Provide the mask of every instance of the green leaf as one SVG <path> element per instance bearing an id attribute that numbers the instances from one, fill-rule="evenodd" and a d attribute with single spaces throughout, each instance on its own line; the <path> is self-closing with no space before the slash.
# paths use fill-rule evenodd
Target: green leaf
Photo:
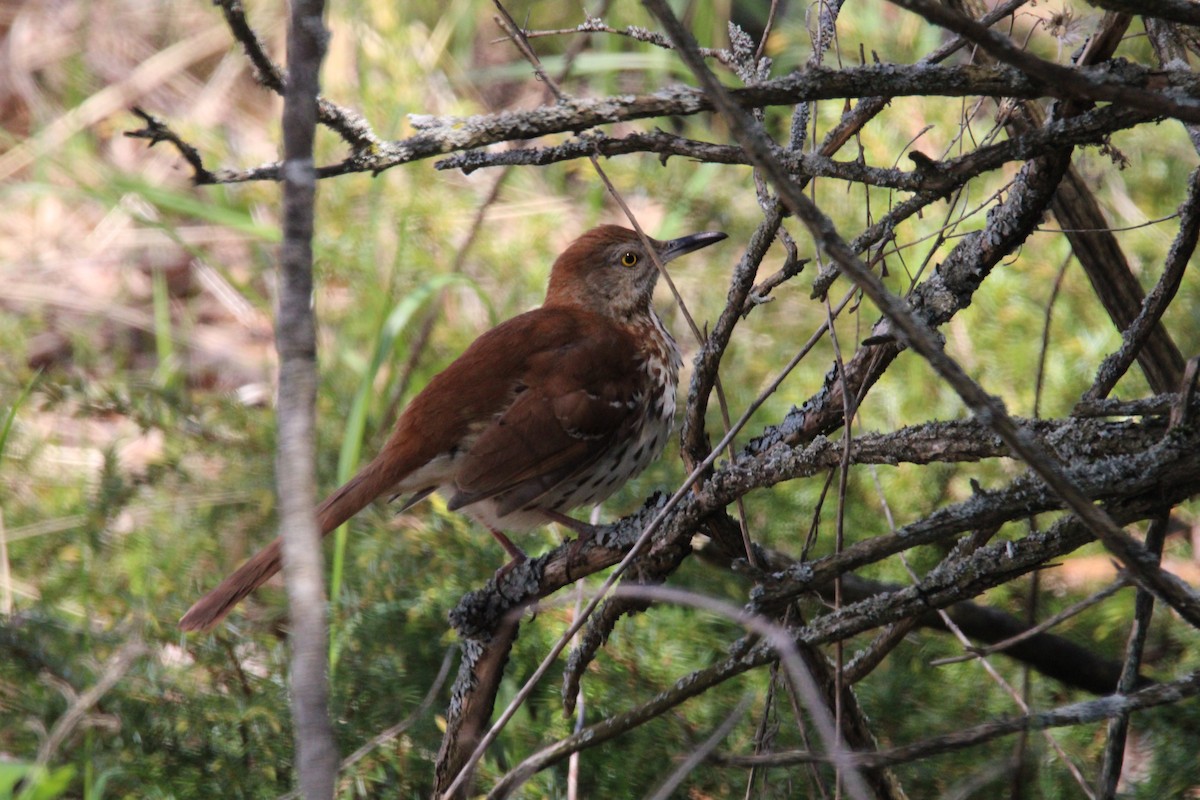
<path id="1" fill-rule="evenodd" d="M 13 792 L 18 783 L 24 782 L 21 791 L 15 796 L 17 800 L 54 800 L 66 793 L 75 772 L 74 766 L 66 765 L 52 769 L 34 764 L 8 763 L 0 763 L 0 800 L 10 800 L 14 797 Z"/>
<path id="2" fill-rule="evenodd" d="M 29 396 L 41 375 L 40 368 L 22 391 L 10 408 L 8 413 L 5 418 L 3 426 L 0 430 L 0 460 L 2 460 L 8 437 L 15 419 L 18 409 L 22 406 Z"/>
<path id="3" fill-rule="evenodd" d="M 233 229 L 270 243 L 281 242 L 281 233 L 278 226 L 258 223 L 245 211 L 215 202 L 210 199 L 194 196 L 190 190 L 176 190 L 146 183 L 135 176 L 122 174 L 113 177 L 110 188 L 121 194 L 130 193 L 137 194 L 149 203 L 160 209 Z"/>
<path id="4" fill-rule="evenodd" d="M 377 335 L 372 359 L 363 375 L 346 421 L 338 465 L 338 484 L 348 481 L 358 467 L 375 379 L 386 360 L 392 357 L 399 336 L 411 321 L 417 310 L 443 289 L 454 284 L 465 284 L 479 291 L 472 280 L 462 274 L 452 273 L 433 277 L 399 300 L 385 319 Z M 347 527 L 343 525 L 336 531 L 331 569 L 329 597 L 335 602 L 340 593 L 344 568 Z M 336 636 L 331 633 L 330 658 L 331 675 L 337 660 Z"/>

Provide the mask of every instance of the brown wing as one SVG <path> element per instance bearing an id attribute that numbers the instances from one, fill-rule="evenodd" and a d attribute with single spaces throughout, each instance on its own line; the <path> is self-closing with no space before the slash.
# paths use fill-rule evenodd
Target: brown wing
<path id="1" fill-rule="evenodd" d="M 642 383 L 635 342 L 624 330 L 600 323 L 582 326 L 577 336 L 555 348 L 539 352 L 530 359 L 513 403 L 481 432 L 461 461 L 456 482 L 459 490 L 449 503 L 450 508 L 459 508 L 487 498 L 496 498 L 500 516 L 528 505 L 596 461 L 619 439 L 628 435 L 636 419 L 637 395 Z"/>

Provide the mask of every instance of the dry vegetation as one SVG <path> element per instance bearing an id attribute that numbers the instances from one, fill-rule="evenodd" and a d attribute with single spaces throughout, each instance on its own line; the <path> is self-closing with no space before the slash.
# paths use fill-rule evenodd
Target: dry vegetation
<path id="1" fill-rule="evenodd" d="M 846 5 L 837 20 L 788 2 L 766 29 L 767 4 L 687 3 L 683 22 L 780 150 L 764 150 L 721 109 L 719 91 L 651 93 L 680 82 L 700 86 L 682 54 L 625 25 L 667 30 L 640 5 L 612 4 L 581 34 L 579 9 L 516 3 L 510 10 L 568 103 L 557 105 L 483 2 L 449 0 L 433 8 L 365 0 L 331 7 L 322 94 L 369 125 L 374 141 L 320 132 L 317 161 L 342 174 L 322 181 L 317 202 L 318 478 L 329 489 L 378 446 L 405 400 L 481 330 L 538 302 L 552 255 L 584 228 L 625 218 L 586 157 L 591 149 L 643 228 L 654 236 L 722 228 L 732 241 L 672 277 L 710 343 L 703 349 L 674 305 L 665 314 L 694 373 L 681 445 L 607 504 L 607 519 L 641 509 L 580 555 L 546 531 L 523 542 L 540 560 L 499 587 L 487 582 L 503 556 L 486 535 L 436 502 L 396 517 L 380 505 L 330 546 L 333 705 L 344 795 L 424 795 L 447 786 L 484 730 L 576 618 L 571 583 L 593 591 L 727 429 L 710 381 L 719 372 L 732 421 L 764 397 L 744 427 L 661 521 L 652 556 L 635 561 L 623 591 L 592 620 L 562 679 L 544 679 L 475 769 L 476 789 L 525 796 L 643 796 L 677 776 L 691 796 L 851 796 L 1074 797 L 1090 792 L 1182 798 L 1200 792 L 1200 646 L 1196 623 L 1200 405 L 1187 397 L 1183 362 L 1200 351 L 1200 283 L 1190 270 L 1198 209 L 1196 39 L 1186 3 L 1147 2 L 1165 21 L 1125 20 L 1084 4 L 1018 3 L 991 29 L 1041 61 L 1004 73 L 986 46 L 960 48 L 944 64 L 988 67 L 993 90 L 949 91 L 950 74 L 901 74 L 918 82 L 866 117 L 870 92 L 896 77 L 861 64 L 912 64 L 954 41 L 946 29 L 882 1 Z M 274 797 L 293 787 L 283 592 L 260 592 L 216 635 L 181 638 L 173 626 L 188 603 L 272 535 L 275 356 L 272 340 L 278 208 L 278 97 L 263 88 L 220 11 L 203 2 L 27 0 L 0 7 L 5 79 L 0 84 L 0 420 L 0 636 L 0 799 L 24 776 L 24 797 Z M 807 199 L 941 338 L 952 365 L 1001 401 L 1048 458 L 1041 464 L 971 416 L 980 409 L 896 317 L 886 324 L 837 238 L 813 243 Z M 1106 380 L 1102 364 L 1173 263 L 1183 278 L 1135 362 Z M 1039 480 L 1063 473 L 1111 518 L 1080 524 Z M 261 0 L 246 10 L 268 53 L 281 60 L 285 9 Z M 207 186 L 169 140 L 148 148 L 135 105 L 201 153 Z M 1114 53 L 1136 67 L 1078 88 L 1044 65 L 1107 64 Z M 819 103 L 785 79 L 794 68 L 825 66 Z M 1128 743 L 1109 727 L 1122 668 Z M 583 735 L 560 710 L 581 681 Z M 1051 626 L 980 659 L 986 649 L 1047 619 Z M 1018 139 L 1026 143 L 976 173 L 972 162 Z M 837 738 L 861 759 L 826 765 Z M 799 350 L 805 354 L 775 392 L 765 392 Z M 732 5 L 748 39 L 729 43 Z M 456 687 L 446 672 L 468 642 Z M 937 7 L 982 15 L 969 3 Z"/>

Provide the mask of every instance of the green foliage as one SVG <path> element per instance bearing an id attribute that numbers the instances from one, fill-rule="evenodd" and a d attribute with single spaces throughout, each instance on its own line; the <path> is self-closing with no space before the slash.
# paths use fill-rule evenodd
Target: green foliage
<path id="1" fill-rule="evenodd" d="M 68 765 L 51 770 L 34 764 L 0 763 L 0 800 L 54 800 L 65 795 L 74 776 L 74 768 Z"/>
<path id="2" fill-rule="evenodd" d="M 271 586 L 255 594 L 218 634 L 181 637 L 174 623 L 192 600 L 274 535 L 271 315 L 278 230 L 277 186 L 263 183 L 193 189 L 175 153 L 121 138 L 138 120 L 121 111 L 39 153 L 17 180 L 4 181 L 6 302 L 21 313 L 0 315 L 0 498 L 13 613 L 0 618 L 0 749 L 0 797 L 275 797 L 292 788 L 283 593 Z M 438 172 L 428 160 L 383 172 L 322 181 L 319 193 L 315 305 L 320 327 L 319 486 L 332 489 L 385 439 L 397 409 L 487 326 L 539 303 L 553 255 L 580 230 L 618 217 L 586 161 L 511 171 L 459 270 L 451 266 L 497 174 Z M 491 538 L 436 500 L 397 517 L 381 506 L 360 514 L 330 547 L 334 719 L 340 752 L 349 753 L 418 708 L 454 639 L 445 617 L 464 593 L 480 586 L 504 560 Z M 461 0 L 432 4 L 357 0 L 329 10 L 333 38 L 322 86 L 332 100 L 360 109 L 383 138 L 412 135 L 407 113 L 462 115 L 535 103 L 528 67 L 494 39 L 490 4 Z M 998 269 L 970 307 L 945 329 L 948 350 L 1016 414 L 1064 415 L 1120 339 L 1076 264 L 1069 264 L 1052 311 L 1044 387 L 1035 397 L 1036 338 L 1011 332 L 1042 330 L 1051 286 L 1069 251 L 1050 223 L 1020 258 Z M 46 40 L 71 42 L 28 78 L 39 99 L 5 124 L 4 142 L 41 134 L 131 70 L 145 56 L 221 21 L 208 3 L 144 4 L 99 0 L 64 4 L 90 24 L 66 31 L 40 16 Z M 723 307 L 730 269 L 759 217 L 748 169 L 645 155 L 609 160 L 603 166 L 654 236 L 722 228 L 731 246 L 672 273 L 701 325 Z M 629 797 L 647 792 L 749 692 L 756 702 L 722 748 L 749 753 L 765 713 L 779 748 L 805 746 L 788 702 L 759 669 L 581 757 L 581 797 Z M 1014 712 L 1012 703 L 973 662 L 933 668 L 929 661 L 962 652 L 948 637 L 915 632 L 856 691 L 891 746 Z M 209 166 L 248 166 L 276 159 L 277 104 L 252 82 L 234 45 L 184 66 L 138 100 L 201 149 Z M 742 631 L 711 615 L 665 606 L 623 621 L 583 681 L 588 723 L 625 711 L 722 656 Z M 962 467 L 881 467 L 848 476 L 846 544 L 874 537 L 943 505 L 1011 480 L 1018 467 L 999 461 Z M 1114 135 L 1112 146 L 1138 161 L 1135 181 L 1094 150 L 1077 161 L 1109 204 L 1156 220 L 1173 213 L 1194 154 L 1183 132 L 1164 123 Z M 721 373 L 730 408 L 744 409 L 826 316 L 807 294 L 815 264 L 745 320 Z M 340 796 L 428 796 L 448 689 L 442 686 L 427 714 L 346 772 Z M 623 37 L 594 35 L 564 87 L 577 95 L 646 92 L 688 78 L 673 55 Z M 865 400 L 853 432 L 893 430 L 916 421 L 965 417 L 961 403 L 918 358 L 904 353 Z M 939 156 L 957 149 L 963 105 L 899 99 L 858 137 L 867 161 L 886 167 L 909 147 Z M 955 245 L 932 237 L 962 214 L 952 238 L 984 224 L 973 209 L 1012 180 L 1012 165 L 979 179 L 969 200 L 912 219 L 885 258 L 889 288 L 903 293 Z M 1194 702 L 1134 718 L 1154 758 L 1136 797 L 1177 797 L 1200 782 L 1195 758 L 1200 722 Z M 913 15 L 885 6 L 842 16 L 840 58 L 856 62 L 860 43 L 883 59 L 911 62 L 940 43 L 940 35 Z M 912 797 L 937 797 L 1001 767 L 975 797 L 1004 791 L 1010 738 L 906 766 L 896 772 Z M 748 523 L 762 544 L 798 551 L 812 524 L 825 476 L 749 496 Z M 569 730 L 553 679 L 543 683 L 479 768 L 484 783 Z M 96 684 L 107 658 L 131 636 L 152 649 L 101 700 L 44 771 L 31 767 L 41 741 L 79 693 Z M 547 603 L 523 629 L 498 703 L 503 706 L 570 622 L 569 601 Z M 894 192 L 822 180 L 809 191 L 840 228 L 855 232 L 899 202 Z M 817 390 L 834 357 L 828 339 L 818 344 L 736 440 L 739 446 Z M 1132 601 L 1128 590 L 1062 631 L 1113 659 L 1121 656 Z M 1200 636 L 1156 616 L 1149 672 L 1165 679 L 1200 666 Z M 1079 791 L 1042 738 L 1030 737 L 1028 788 L 1037 797 L 1076 797 Z M 684 3 L 701 44 L 722 48 L 731 12 L 765 18 L 766 4 Z M 678 487 L 684 470 L 672 452 L 606 504 L 609 518 L 633 510 L 653 489 Z M 1118 233 L 1146 286 L 1154 284 L 1173 224 Z M 767 49 L 779 74 L 807 60 L 809 35 L 801 12 L 778 19 Z M 741 605 L 750 584 L 691 559 L 671 582 Z M 1200 281 L 1186 281 L 1166 320 L 1185 354 L 1200 348 Z M 706 763 L 688 781 L 696 796 L 743 795 L 746 775 Z M 514 3 L 513 17 L 542 29 L 576 25 L 574 4 Z M 813 788 L 808 767 L 762 770 L 762 797 L 802 796 Z M 1069 756 L 1093 770 L 1104 736 L 1093 726 L 1054 732 Z M 865 306 L 836 323 L 843 349 L 867 336 L 876 313 Z M 62 336 L 66 353 L 39 370 L 23 357 L 42 333 Z M 831 553 L 837 482 L 820 508 L 814 555 Z M 538 773 L 523 796 L 566 796 L 566 768 Z M 1034 679 L 1030 704 L 1037 709 L 1081 698 L 1059 685 Z M 251 22 L 280 39 L 282 5 L 247 2 Z M 990 593 L 986 601 L 1021 615 L 1030 601 L 1021 583 Z M 719 120 L 673 119 L 686 136 L 724 142 Z M 640 4 L 617 3 L 605 17 L 615 27 L 650 23 Z M 550 73 L 558 71 L 572 36 L 536 39 Z M 1080 599 L 1078 589 L 1040 595 L 1040 617 Z M 697 347 L 675 309 L 664 311 L 689 360 Z M 816 129 L 826 132 L 842 115 L 840 102 L 815 106 Z M 344 157 L 336 137 L 322 131 L 317 146 L 322 164 Z M 907 568 L 894 559 L 867 576 L 907 584 Z M 521 543 L 535 554 L 558 542 L 556 532 L 537 531 Z M 909 555 L 919 573 L 945 553 L 932 546 Z M 428 346 L 408 364 L 427 312 L 434 315 Z M 1136 370 L 1119 387 L 1125 397 L 1146 391 Z M 991 662 L 1014 685 L 1022 671 L 997 656 Z M 787 113 L 768 112 L 773 133 L 786 132 Z M 1031 45 L 1052 58 L 1054 43 L 1031 33 Z M 780 247 L 764 263 L 764 274 L 784 264 Z M 167 268 L 181 268 L 191 283 L 175 286 Z M 1172 540 L 1167 552 L 1187 558 L 1190 548 Z M 714 402 L 708 430 L 722 428 Z"/>

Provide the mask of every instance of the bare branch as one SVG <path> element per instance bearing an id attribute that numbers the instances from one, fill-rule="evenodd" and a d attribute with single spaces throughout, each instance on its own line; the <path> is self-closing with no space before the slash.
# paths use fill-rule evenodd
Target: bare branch
<path id="1" fill-rule="evenodd" d="M 989 528 L 1027 515 L 1063 508 L 1062 503 L 1046 485 L 1027 475 L 1002 490 L 978 493 L 969 500 L 941 508 L 924 518 L 901 528 L 895 533 L 873 537 L 846 548 L 841 554 L 825 557 L 804 565 L 796 570 L 772 576 L 762 599 L 777 605 L 791 600 L 810 588 L 830 582 L 836 576 L 921 544 L 926 544 L 972 530 Z M 1164 491 L 1160 505 L 1170 505 L 1195 494 L 1200 487 L 1200 480 L 1188 479 L 1174 472 L 1200 467 L 1200 460 L 1186 451 L 1191 443 L 1168 438 L 1138 455 L 1099 459 L 1087 467 L 1076 464 L 1066 475 L 1093 499 L 1120 503 L 1126 498 L 1136 498 L 1121 507 L 1125 520 L 1138 519 L 1157 508 L 1149 499 L 1160 486 Z M 718 474 L 709 485 L 718 485 L 724 475 Z M 1156 466 L 1158 460 L 1166 458 L 1168 465 Z M 1148 469 L 1154 471 L 1153 477 L 1142 474 Z"/>
<path id="2" fill-rule="evenodd" d="M 149 651 L 146 645 L 138 638 L 124 644 L 106 661 L 102 674 L 95 684 L 72 700 L 68 708 L 55 722 L 48 735 L 38 748 L 36 759 L 38 765 L 45 766 L 55 757 L 58 751 L 101 698 L 111 690 L 137 661 Z"/>
<path id="3" fill-rule="evenodd" d="M 1196 247 L 1200 229 L 1200 170 L 1193 170 L 1188 183 L 1188 194 L 1180 208 L 1180 222 L 1179 231 L 1170 249 L 1162 275 L 1152 291 L 1145 299 L 1140 312 L 1124 332 L 1121 347 L 1105 359 L 1097 371 L 1097 377 L 1093 385 L 1084 395 L 1080 402 L 1092 401 L 1106 397 L 1132 363 L 1148 337 L 1155 328 L 1177 291 Z"/>
<path id="4" fill-rule="evenodd" d="M 651 94 L 588 99 L 570 98 L 559 104 L 526 111 L 464 117 L 411 117 L 411 122 L 420 132 L 406 139 L 373 143 L 335 164 L 319 167 L 318 179 L 356 172 L 377 173 L 405 163 L 509 141 L 523 141 L 557 133 L 580 132 L 602 125 L 666 116 L 690 116 L 713 109 L 703 93 L 689 87 L 675 86 Z M 967 67 L 872 65 L 845 69 L 816 68 L 731 91 L 733 101 L 743 108 L 790 105 L 810 100 L 884 96 L 927 95 L 960 96 L 982 95 L 1036 99 L 1053 93 L 1010 67 Z M 1138 66 L 1102 66 L 1079 70 L 1089 81 L 1104 85 L 1118 82 L 1143 96 L 1158 96 L 1146 87 L 1161 87 L 1163 97 L 1185 96 L 1185 92 L 1200 91 L 1200 77 L 1183 71 L 1151 72 Z M 280 164 L 273 163 L 242 170 L 210 170 L 211 182 L 224 183 L 280 179 Z M 1150 113 L 1167 113 L 1156 107 Z"/>
<path id="5" fill-rule="evenodd" d="M 575 27 L 551 30 L 522 30 L 522 34 L 526 39 L 531 39 L 580 33 L 603 33 L 619 36 L 667 50 L 674 49 L 669 41 L 660 33 L 635 26 L 628 26 L 624 28 L 615 28 L 604 23 L 600 17 L 589 14 L 585 8 L 586 21 Z M 727 66 L 731 65 L 731 57 L 728 51 L 711 48 L 701 48 L 702 54 L 707 58 L 711 58 Z"/>
<path id="6" fill-rule="evenodd" d="M 314 509 L 316 504 L 315 463 L 316 336 L 312 307 L 312 247 L 316 185 L 313 157 L 319 72 L 329 37 L 323 24 L 324 0 L 297 0 L 292 4 L 288 38 L 289 72 L 282 126 L 284 139 L 283 238 L 280 261 L 280 292 L 276 338 L 279 360 L 277 488 L 283 548 L 283 571 L 289 602 L 291 658 L 290 677 L 297 773 L 301 790 L 308 800 L 332 799 L 337 776 L 338 756 L 328 709 L 328 650 L 322 556 Z"/>
<path id="7" fill-rule="evenodd" d="M 685 453 L 695 462 L 702 461 L 709 453 L 704 428 L 704 419 L 708 406 L 708 400 L 716 381 L 719 365 L 751 291 L 751 287 L 760 265 L 776 235 L 782 220 L 782 209 L 777 207 L 767 214 L 751 238 L 746 250 L 734 271 L 725 308 L 695 358 L 691 385 L 689 391 L 686 415 L 681 436 Z"/>
<path id="8" fill-rule="evenodd" d="M 1172 682 L 1149 687 L 1127 695 L 1116 694 L 1109 697 L 1067 705 L 1054 710 L 994 721 L 920 742 L 874 753 L 856 755 L 856 760 L 863 766 L 882 766 L 903 764 L 973 746 L 1014 733 L 1093 723 L 1157 706 L 1172 704 L 1200 694 L 1200 671 Z M 713 758 L 717 763 L 742 766 L 766 765 L 775 766 L 826 760 L 825 755 L 808 752 L 781 752 L 754 756 L 721 756 Z"/>
<path id="9" fill-rule="evenodd" d="M 148 140 L 149 147 L 164 141 L 174 145 L 193 170 L 193 182 L 198 185 L 214 182 L 214 176 L 204 167 L 198 150 L 173 131 L 160 119 L 135 106 L 131 111 L 146 122 L 146 128 L 124 132 L 124 136 L 131 138 L 142 138 Z"/>
<path id="10" fill-rule="evenodd" d="M 912 314 L 904 301 L 891 294 L 879 279 L 854 253 L 837 233 L 829 219 L 804 195 L 797 190 L 771 152 L 760 129 L 735 105 L 698 56 L 690 36 L 662 0 L 645 0 L 645 4 L 661 21 L 688 64 L 732 126 L 734 134 L 771 181 L 784 203 L 808 226 L 815 239 L 897 327 L 905 339 L 963 399 L 980 419 L 994 429 L 1054 490 L 1112 552 L 1124 562 L 1139 582 L 1164 600 L 1192 624 L 1200 628 L 1200 599 L 1188 585 L 1161 569 L 1144 548 L 1116 526 L 1112 519 L 1095 507 L 1029 437 L 1011 420 L 997 398 L 989 395 L 946 354 L 926 321 Z M 978 24 L 954 14 L 974 27 Z M 1059 160 L 1059 176 L 1066 162 Z"/>
<path id="11" fill-rule="evenodd" d="M 1195 3 L 1184 0 L 1087 0 L 1093 5 L 1113 11 L 1193 25 L 1200 25 L 1200 10 Z"/>
<path id="12" fill-rule="evenodd" d="M 1030 159 L 1066 145 L 1103 144 L 1112 133 L 1147 121 L 1146 114 L 1108 106 L 1084 116 L 1058 120 L 1000 143 L 980 147 L 960 157 L 943 161 L 924 160 L 912 171 L 873 167 L 859 162 L 836 161 L 824 155 L 776 148 L 776 155 L 791 173 L 803 177 L 822 177 L 907 191 L 935 193 L 939 197 L 962 185 L 969 179 L 1013 161 Z M 467 174 L 482 168 L 519 165 L 540 166 L 599 155 L 607 157 L 637 153 L 656 153 L 664 163 L 671 156 L 679 156 L 705 163 L 749 165 L 750 161 L 740 147 L 691 140 L 661 131 L 612 137 L 598 131 L 560 144 L 542 148 L 524 148 L 495 151 L 470 150 L 435 163 L 437 170 L 460 169 Z"/>
<path id="13" fill-rule="evenodd" d="M 1014 66 L 1031 78 L 1053 88 L 1047 93 L 1063 99 L 1081 99 L 1112 102 L 1143 110 L 1156 115 L 1170 116 L 1191 122 L 1200 122 L 1200 101 L 1163 94 L 1154 89 L 1143 91 L 1134 89 L 1119 79 L 1113 80 L 1100 77 L 1100 73 L 1066 67 L 1041 59 L 1026 51 L 1010 39 L 989 29 L 952 9 L 929 0 L 891 0 L 894 4 L 919 14 L 931 22 L 964 37 L 977 44 L 1001 62 Z"/>
<path id="14" fill-rule="evenodd" d="M 1074 468 L 1069 474 L 1100 499 L 1139 498 L 1121 507 L 1125 519 L 1139 519 L 1142 512 L 1200 492 L 1200 433 L 1177 432 L 1174 439 L 1163 441 L 1166 421 L 1108 422 L 1092 419 L 1027 421 L 1029 432 Z M 967 501 L 938 510 L 890 535 L 875 537 L 846 548 L 845 552 L 758 578 L 765 586 L 758 602 L 779 607 L 803 593 L 832 582 L 833 578 L 908 548 L 1063 506 L 1043 484 L 1028 475 L 1006 488 L 978 494 Z M 581 544 L 569 543 L 518 566 L 479 591 L 466 596 L 450 617 L 464 639 L 486 638 L 512 610 L 550 594 L 576 580 L 617 563 L 654 519 L 667 508 L 661 497 L 654 497 L 637 513 L 600 529 L 595 537 Z M 698 493 L 687 497 L 665 515 L 655 550 L 678 538 L 690 538 L 700 522 L 753 489 L 819 473 L 839 464 L 843 456 L 841 444 L 822 438 L 803 448 L 778 446 L 715 471 Z M 863 434 L 854 438 L 850 453 L 850 464 L 929 463 L 1009 456 L 1007 445 L 976 421 L 925 424 L 891 434 Z"/>
<path id="15" fill-rule="evenodd" d="M 286 77 L 282 69 L 269 57 L 261 40 L 246 19 L 244 6 L 240 0 L 215 0 L 215 4 L 220 8 L 232 33 L 242 45 L 247 57 L 255 68 L 256 76 L 261 84 L 270 91 L 282 97 L 286 92 Z M 335 131 L 357 152 L 369 149 L 380 143 L 365 120 L 355 112 L 341 107 L 318 95 L 317 100 L 317 116 L 318 122 Z"/>

